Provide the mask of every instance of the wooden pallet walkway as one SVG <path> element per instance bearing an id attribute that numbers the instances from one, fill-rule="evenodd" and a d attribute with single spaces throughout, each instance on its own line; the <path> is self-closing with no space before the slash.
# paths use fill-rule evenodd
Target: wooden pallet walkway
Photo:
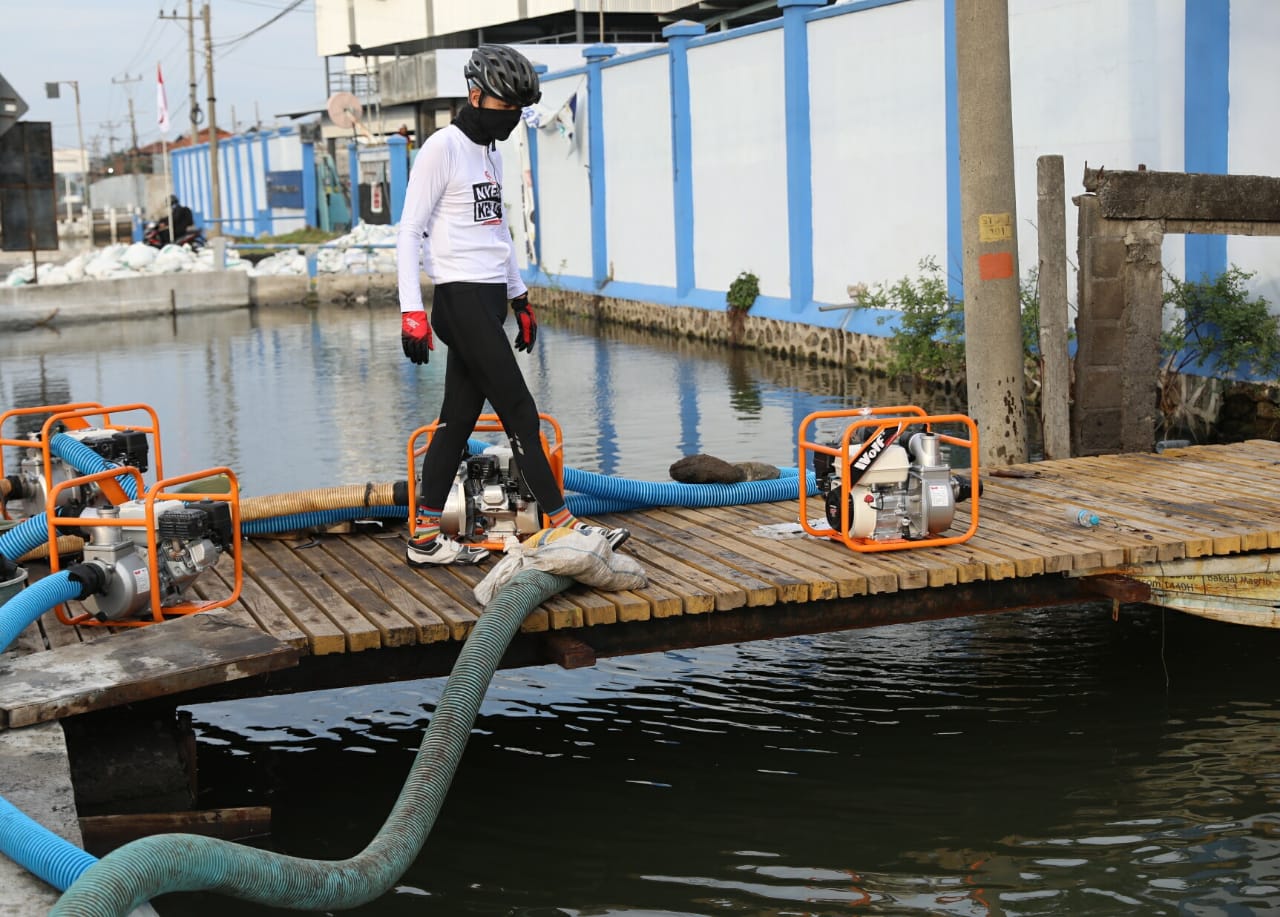
<path id="1" fill-rule="evenodd" d="M 1025 600 L 1017 585 L 1032 582 L 1072 598 L 1064 573 L 1076 577 L 1120 565 L 1280 548 L 1280 442 L 1251 441 L 1239 444 L 1195 447 L 1158 454 L 1114 455 L 1025 464 L 983 472 L 979 529 L 969 541 L 950 546 L 875 553 L 854 553 L 838 541 L 802 535 L 779 537 L 775 528 L 798 522 L 798 501 L 701 509 L 665 507 L 603 517 L 602 522 L 630 526 L 632 537 L 622 550 L 639 560 L 650 579 L 646 588 L 613 593 L 577 585 L 545 602 L 522 626 L 524 636 L 572 634 L 574 641 L 603 644 L 625 632 L 631 645 L 659 649 L 689 639 L 672 628 L 701 628 L 704 643 L 775 636 L 780 633 L 857 626 L 864 608 L 866 624 L 884 623 L 875 610 L 904 595 L 915 596 L 912 604 L 896 603 L 893 620 L 921 620 L 971 608 L 971 601 L 947 608 L 959 591 L 1011 607 Z M 379 656 L 378 651 L 447 646 L 454 653 L 482 612 L 472 590 L 490 567 L 414 569 L 405 564 L 403 531 L 353 534 L 254 538 L 245 543 L 243 589 L 239 601 L 218 613 L 223 619 L 276 640 L 299 658 Z M 91 653 L 93 645 L 117 643 L 100 628 L 66 628 L 49 615 L 26 630 L 10 654 Z M 209 600 L 230 594 L 230 563 L 198 579 L 193 591 Z M 1073 506 L 1089 507 L 1103 518 L 1097 528 L 1079 527 L 1067 517 Z M 969 507 L 962 503 L 952 530 L 967 528 Z M 821 501 L 809 501 L 810 513 L 820 513 Z M 740 621 L 727 631 L 716 621 Z"/>

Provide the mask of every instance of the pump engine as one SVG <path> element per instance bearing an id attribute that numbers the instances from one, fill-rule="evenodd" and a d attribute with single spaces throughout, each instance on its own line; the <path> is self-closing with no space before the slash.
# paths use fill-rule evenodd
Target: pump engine
<path id="1" fill-rule="evenodd" d="M 493 542 L 501 549 L 509 539 L 520 539 L 541 529 L 541 512 L 516 463 L 512 449 L 508 446 L 490 446 L 479 455 L 469 455 L 461 462 L 441 515 L 441 528 L 446 534 Z"/>
<path id="2" fill-rule="evenodd" d="M 905 448 L 896 441 L 897 433 L 891 429 L 879 429 L 848 464 L 848 536 L 872 541 L 917 540 L 940 535 L 952 526 L 956 503 L 970 498 L 969 479 L 953 474 L 942 454 L 940 438 L 936 433 L 918 432 L 909 435 Z M 814 453 L 814 469 L 820 491 L 824 494 L 826 520 L 838 532 L 842 524 L 842 464 L 826 453 Z"/>
<path id="3" fill-rule="evenodd" d="M 51 480 L 45 480 L 44 452 L 36 438 L 39 434 L 33 434 L 32 446 L 21 449 L 17 474 L 10 477 L 11 490 L 8 503 L 21 500 L 21 515 L 31 517 L 46 511 L 48 495 L 56 485 L 80 476 L 80 472 L 71 467 L 56 455 L 50 456 Z M 90 448 L 110 464 L 133 467 L 144 473 L 148 470 L 149 449 L 146 433 L 134 430 L 99 429 L 66 430 L 63 434 Z M 110 505 L 95 483 L 60 490 L 57 510 L 65 514 L 75 515 L 87 506 Z"/>
<path id="4" fill-rule="evenodd" d="M 234 549 L 231 504 L 216 500 L 163 500 L 153 503 L 157 565 L 153 579 L 149 565 L 146 503 L 136 499 L 117 506 L 88 507 L 80 515 L 80 519 L 108 519 L 136 520 L 137 525 L 84 525 L 86 539 L 83 551 L 84 562 L 98 567 L 104 574 L 104 585 L 91 598 L 97 619 L 119 621 L 134 615 L 150 605 L 152 584 L 158 584 L 161 607 L 177 605 L 186 589 L 200 573 L 214 566 L 224 552 Z"/>

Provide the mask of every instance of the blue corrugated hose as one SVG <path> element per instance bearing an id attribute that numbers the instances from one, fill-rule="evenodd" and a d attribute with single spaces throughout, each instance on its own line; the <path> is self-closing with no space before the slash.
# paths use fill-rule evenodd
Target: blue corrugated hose
<path id="1" fill-rule="evenodd" d="M 76 878 L 95 862 L 95 858 L 32 820 L 0 796 L 0 852 L 59 890 L 67 889 Z M 71 579 L 68 571 L 61 571 L 42 579 L 12 597 L 0 607 L 0 651 L 6 648 L 26 626 L 48 610 L 63 602 L 80 597 L 83 587 Z"/>
<path id="2" fill-rule="evenodd" d="M 64 602 L 81 597 L 83 585 L 70 579 L 69 573 L 64 570 L 43 578 L 13 596 L 0 607 L 0 652 L 6 649 L 24 628 L 47 611 Z"/>
<path id="3" fill-rule="evenodd" d="M 50 917 L 121 917 L 157 895 L 180 891 L 212 891 L 270 906 L 306 910 L 327 910 L 353 908 L 378 898 L 397 881 L 417 856 L 439 812 L 464 749 L 481 702 L 502 655 L 528 613 L 546 599 L 572 585 L 573 579 L 527 568 L 513 577 L 481 614 L 453 668 L 400 795 L 380 831 L 362 852 L 344 861 L 322 861 L 302 859 L 190 834 L 163 834 L 140 839 L 113 851 L 83 873 L 53 907 Z"/>

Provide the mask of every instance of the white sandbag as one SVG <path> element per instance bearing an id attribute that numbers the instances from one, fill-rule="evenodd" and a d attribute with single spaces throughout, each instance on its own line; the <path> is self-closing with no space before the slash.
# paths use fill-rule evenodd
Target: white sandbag
<path id="1" fill-rule="evenodd" d="M 158 253 L 156 249 L 151 246 L 140 243 L 136 243 L 129 246 L 122 259 L 123 263 L 132 269 L 139 270 L 146 269 L 151 263 L 155 261 Z"/>
<path id="2" fill-rule="evenodd" d="M 505 584 L 522 569 L 529 568 L 572 577 L 583 584 L 609 591 L 617 591 L 642 588 L 648 584 L 647 576 L 637 560 L 631 556 L 614 553 L 603 533 L 583 533 L 567 527 L 540 530 L 521 543 L 508 548 L 506 554 L 474 589 L 474 595 L 481 604 L 488 605 Z"/>

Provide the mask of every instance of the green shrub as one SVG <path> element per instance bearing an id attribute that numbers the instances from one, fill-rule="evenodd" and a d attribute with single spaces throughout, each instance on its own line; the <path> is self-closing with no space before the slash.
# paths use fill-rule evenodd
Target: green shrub
<path id="1" fill-rule="evenodd" d="M 1225 384 L 1221 377 L 1240 372 L 1271 380 L 1280 375 L 1280 328 L 1264 297 L 1251 298 L 1243 286 L 1254 275 L 1233 265 L 1214 280 L 1184 281 L 1166 273 L 1168 286 L 1163 296 L 1168 328 L 1161 335 L 1162 359 L 1157 386 L 1163 438 L 1185 435 L 1196 441 L 1210 434 L 1218 420 Z M 1183 373 L 1192 368 L 1213 376 L 1193 376 Z"/>
<path id="2" fill-rule="evenodd" d="M 891 375 L 937 380 L 964 369 L 963 330 L 964 326 L 962 302 L 949 297 L 945 275 L 934 259 L 926 258 L 919 262 L 920 276 L 914 279 L 905 277 L 890 285 L 881 284 L 853 291 L 856 308 L 880 311 L 875 320 L 880 326 L 892 319 L 884 310 L 897 310 L 900 314 L 898 324 L 889 340 L 890 363 L 884 369 Z"/>
<path id="3" fill-rule="evenodd" d="M 753 305 L 759 294 L 759 283 L 756 275 L 748 271 L 742 271 L 731 284 L 726 295 L 726 300 L 730 310 L 740 313 L 746 313 Z"/>
<path id="4" fill-rule="evenodd" d="M 1268 301 L 1262 297 L 1250 298 L 1243 284 L 1254 275 L 1233 265 L 1214 280 L 1183 281 L 1165 272 L 1169 286 L 1163 298 L 1170 320 L 1168 329 L 1162 334 L 1163 372 L 1176 373 L 1188 368 L 1212 369 L 1219 375 L 1232 372 L 1250 373 L 1270 379 L 1280 376 L 1280 327 L 1275 316 L 1270 314 Z"/>

